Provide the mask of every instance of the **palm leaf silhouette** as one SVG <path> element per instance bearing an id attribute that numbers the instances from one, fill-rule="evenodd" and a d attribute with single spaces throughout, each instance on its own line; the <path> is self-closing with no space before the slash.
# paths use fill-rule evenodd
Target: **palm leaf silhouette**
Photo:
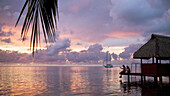
<path id="1" fill-rule="evenodd" d="M 59 20 L 58 5 L 58 0 L 26 0 L 24 5 L 21 11 L 15 26 L 17 26 L 18 23 L 20 19 L 23 14 L 23 13 L 27 6 L 28 7 L 24 22 L 22 27 L 21 36 L 22 40 L 24 41 L 26 37 L 30 26 L 32 27 L 31 33 L 30 46 L 30 50 L 32 50 L 33 55 L 40 43 L 40 30 L 41 28 L 45 39 L 46 44 L 49 41 L 53 40 L 54 42 L 55 38 L 55 31 L 57 27 L 57 20 Z"/>

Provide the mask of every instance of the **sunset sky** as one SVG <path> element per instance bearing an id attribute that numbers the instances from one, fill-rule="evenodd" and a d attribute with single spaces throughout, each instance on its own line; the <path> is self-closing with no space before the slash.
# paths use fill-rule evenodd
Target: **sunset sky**
<path id="1" fill-rule="evenodd" d="M 117 60 L 120 56 L 121 60 L 131 58 L 132 53 L 135 51 L 150 38 L 151 34 L 155 34 L 170 35 L 170 0 L 59 0 L 59 16 L 58 29 L 56 32 L 56 42 L 46 47 L 42 33 L 41 38 L 41 50 L 36 53 L 34 58 L 32 58 L 32 55 L 26 53 L 31 53 L 29 46 L 30 39 L 30 35 L 27 36 L 26 41 L 22 42 L 20 34 L 22 25 L 23 24 L 24 16 L 22 16 L 21 20 L 16 28 L 15 24 L 25 0 L 0 0 L 0 62 L 57 62 L 61 63 L 62 62 L 90 62 L 97 63 L 103 60 L 105 52 L 108 51 L 113 55 L 114 60 Z"/>

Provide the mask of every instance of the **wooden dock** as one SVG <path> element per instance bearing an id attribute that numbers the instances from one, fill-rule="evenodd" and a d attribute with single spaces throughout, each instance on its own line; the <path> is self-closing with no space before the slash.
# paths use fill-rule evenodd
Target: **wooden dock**
<path id="1" fill-rule="evenodd" d="M 156 74 L 150 74 L 152 73 L 148 74 L 136 73 L 123 73 L 120 75 L 129 75 L 142 76 L 152 76 L 153 77 L 158 76 L 156 77 L 163 76 L 170 76 L 170 74 L 166 73 L 168 74 L 164 73 Z"/>
<path id="2" fill-rule="evenodd" d="M 141 76 L 143 74 L 139 73 L 124 73 L 120 75 L 130 75 Z"/>
<path id="3" fill-rule="evenodd" d="M 158 76 L 160 81 L 162 84 L 162 76 L 168 76 L 169 78 L 169 83 L 170 81 L 170 74 L 164 74 L 166 73 L 158 74 L 150 74 L 136 73 L 123 73 L 119 75 L 127 75 L 128 77 L 128 84 L 130 81 L 130 76 L 134 75 L 135 76 L 141 76 L 141 82 L 142 84 L 144 80 L 144 83 L 146 81 L 145 77 L 147 76 L 154 77 L 154 82 L 157 83 L 158 82 L 157 78 Z"/>

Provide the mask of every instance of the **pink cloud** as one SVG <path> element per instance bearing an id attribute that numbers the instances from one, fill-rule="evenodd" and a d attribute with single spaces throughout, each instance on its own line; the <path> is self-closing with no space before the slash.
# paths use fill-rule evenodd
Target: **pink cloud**
<path id="1" fill-rule="evenodd" d="M 89 7 L 88 6 L 90 2 L 90 0 L 86 0 L 84 1 L 77 1 L 73 3 L 68 7 L 69 9 L 68 10 L 72 12 L 77 12 L 81 10 L 83 8 Z"/>
<path id="2" fill-rule="evenodd" d="M 109 33 L 105 35 L 111 38 L 130 38 L 134 37 L 141 36 L 141 33 L 135 32 L 111 32 L 113 33 Z"/>

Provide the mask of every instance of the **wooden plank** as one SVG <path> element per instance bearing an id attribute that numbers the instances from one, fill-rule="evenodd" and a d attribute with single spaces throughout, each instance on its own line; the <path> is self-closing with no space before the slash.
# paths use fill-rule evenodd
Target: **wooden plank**
<path id="1" fill-rule="evenodd" d="M 143 75 L 140 73 L 123 73 L 120 75 Z"/>
<path id="2" fill-rule="evenodd" d="M 130 75 L 143 76 L 158 76 L 156 77 L 161 76 L 170 76 L 170 74 L 164 74 L 166 73 L 162 74 L 150 74 L 144 73 L 146 74 L 138 73 L 123 73 L 120 75 Z"/>

